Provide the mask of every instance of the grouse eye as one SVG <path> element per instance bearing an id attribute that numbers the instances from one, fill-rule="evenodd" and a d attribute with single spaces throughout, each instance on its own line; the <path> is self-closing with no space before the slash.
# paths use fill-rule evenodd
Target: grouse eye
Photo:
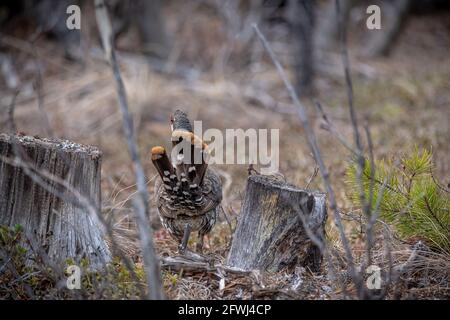
<path id="1" fill-rule="evenodd" d="M 174 116 L 172 115 L 170 115 L 170 129 L 172 133 L 174 129 L 173 127 L 174 127 L 173 123 L 174 125 Z"/>

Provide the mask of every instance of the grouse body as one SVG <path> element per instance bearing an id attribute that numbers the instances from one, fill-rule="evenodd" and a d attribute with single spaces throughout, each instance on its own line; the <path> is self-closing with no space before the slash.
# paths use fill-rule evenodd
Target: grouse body
<path id="1" fill-rule="evenodd" d="M 198 231 L 197 251 L 202 251 L 204 235 L 210 232 L 216 221 L 222 198 L 222 191 L 221 180 L 215 171 L 208 167 L 207 160 L 208 154 L 207 145 L 198 137 L 194 135 L 189 119 L 183 111 L 177 110 L 171 118 L 172 142 L 173 147 L 171 157 L 174 161 L 171 161 L 164 147 L 158 146 L 152 148 L 152 161 L 160 176 L 156 183 L 156 203 L 162 224 L 179 243 L 180 251 L 185 251 L 191 231 Z"/>

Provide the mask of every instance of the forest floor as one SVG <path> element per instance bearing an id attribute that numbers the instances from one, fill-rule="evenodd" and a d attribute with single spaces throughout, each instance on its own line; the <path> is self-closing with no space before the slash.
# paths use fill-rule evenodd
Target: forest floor
<path id="1" fill-rule="evenodd" d="M 150 68 L 136 46 L 134 33 L 118 42 L 121 65 L 137 132 L 138 144 L 148 180 L 149 191 L 152 196 L 156 174 L 149 157 L 151 147 L 157 145 L 168 147 L 170 143 L 169 115 L 177 108 L 182 108 L 194 119 L 203 121 L 203 128 L 231 129 L 236 128 L 274 128 L 280 130 L 280 171 L 289 182 L 304 188 L 315 167 L 304 132 L 291 101 L 276 70 L 255 38 L 244 44 L 226 37 L 226 24 L 206 10 L 195 15 L 195 20 L 177 19 L 170 7 L 167 11 L 169 31 L 174 35 L 174 48 L 164 72 L 157 72 Z M 84 64 L 66 61 L 58 44 L 41 36 L 31 47 L 21 34 L 13 34 L 2 40 L 2 50 L 11 55 L 22 87 L 16 101 L 15 116 L 18 130 L 29 135 L 48 136 L 44 115 L 38 107 L 37 91 L 41 91 L 42 103 L 55 136 L 99 147 L 103 152 L 102 175 L 102 212 L 113 219 L 115 232 L 120 235 L 120 242 L 134 258 L 135 262 L 140 263 L 137 234 L 133 225 L 131 199 L 135 191 L 133 172 L 122 129 L 114 82 L 109 67 L 103 62 L 100 48 L 90 50 Z M 395 158 L 418 147 L 432 150 L 436 176 L 444 186 L 450 182 L 449 140 L 450 92 L 450 14 L 443 13 L 430 16 L 413 16 L 389 58 L 368 58 L 361 54 L 364 43 L 359 37 L 351 38 L 350 51 L 356 110 L 361 121 L 368 117 L 373 140 L 376 159 Z M 264 284 L 255 284 L 252 278 L 234 275 L 227 279 L 224 288 L 220 288 L 218 275 L 202 272 L 182 273 L 165 271 L 163 279 L 167 297 L 179 299 L 250 298 L 324 299 L 339 298 L 342 294 L 340 286 L 332 283 L 324 265 L 323 272 L 315 274 L 301 268 L 294 274 L 262 275 Z M 345 224 L 357 262 L 364 251 L 364 236 L 357 221 L 361 211 L 350 200 L 345 175 L 351 156 L 332 134 L 323 129 L 323 123 L 310 99 L 304 99 L 336 192 L 339 207 L 347 219 Z M 320 101 L 339 132 L 351 142 L 352 136 L 341 57 L 337 49 L 317 55 L 316 99 Z M 224 184 L 223 207 L 234 227 L 239 212 L 247 175 L 247 165 L 217 165 Z M 399 298 L 450 298 L 449 281 L 438 283 L 408 274 L 388 296 Z M 230 244 L 231 230 L 222 216 L 206 242 L 206 253 L 224 261 Z M 292 62 L 289 47 L 289 37 L 285 27 L 273 25 L 263 28 L 281 61 L 288 69 Z M 151 214 L 157 251 L 163 256 L 175 255 L 176 244 L 159 224 L 153 205 Z M 393 253 L 396 264 L 402 264 L 410 255 L 411 243 L 393 240 Z M 0 81 L 0 110 L 7 110 L 14 92 Z M 342 251 L 335 227 L 328 219 L 327 234 L 338 251 Z M 40 90 L 36 90 L 36 62 L 43 69 Z M 312 181 L 310 188 L 324 190 L 319 176 Z M 4 111 L 0 115 L 0 131 L 6 131 L 6 117 Z M 231 52 L 228 59 L 224 59 L 226 49 Z M 91 39 L 91 45 L 98 46 L 97 42 Z M 380 257 L 384 248 L 380 245 Z"/>

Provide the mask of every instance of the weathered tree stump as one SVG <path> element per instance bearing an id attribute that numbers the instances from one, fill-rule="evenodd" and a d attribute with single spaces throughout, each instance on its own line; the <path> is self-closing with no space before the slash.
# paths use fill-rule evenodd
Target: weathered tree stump
<path id="1" fill-rule="evenodd" d="M 324 193 L 303 190 L 269 176 L 253 175 L 248 178 L 245 196 L 227 262 L 228 265 L 246 270 L 256 269 L 274 272 L 282 270 L 293 270 L 297 265 L 308 266 L 315 271 L 319 268 L 322 260 L 320 250 L 312 242 L 306 232 L 300 215 L 302 214 L 311 232 L 320 239 L 324 240 L 324 227 L 327 216 L 326 205 L 326 197 Z"/>
<path id="2" fill-rule="evenodd" d="M 93 218 L 92 213 L 76 199 L 75 190 L 89 202 L 95 210 L 99 210 L 101 205 L 100 181 L 101 169 L 101 152 L 95 147 L 81 145 L 65 140 L 54 140 L 25 136 L 12 136 L 0 133 L 0 225 L 12 226 L 21 225 L 26 235 L 34 240 L 48 255 L 51 260 L 57 263 L 64 263 L 68 258 L 78 262 L 82 259 L 88 259 L 90 266 L 96 268 L 110 260 L 109 250 L 104 240 L 101 230 Z M 16 156 L 29 169 L 24 169 L 24 165 L 14 161 Z M 70 187 L 58 183 L 58 179 L 67 183 Z"/>

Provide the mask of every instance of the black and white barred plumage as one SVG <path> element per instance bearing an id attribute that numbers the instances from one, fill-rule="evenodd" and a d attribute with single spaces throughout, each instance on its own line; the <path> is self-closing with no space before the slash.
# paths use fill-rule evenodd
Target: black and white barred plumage
<path id="1" fill-rule="evenodd" d="M 205 160 L 207 153 L 207 146 L 201 140 L 192 133 L 192 128 L 187 116 L 184 112 L 177 110 L 171 119 L 172 125 L 172 139 L 173 147 L 176 148 L 185 143 L 183 151 L 179 147 L 174 153 L 174 161 L 171 161 L 163 147 L 153 147 L 152 152 L 152 161 L 160 176 L 156 183 L 156 202 L 160 218 L 163 225 L 175 239 L 179 240 L 181 250 L 185 249 L 191 231 L 197 231 L 199 236 L 198 250 L 202 251 L 204 235 L 210 232 L 216 221 L 222 198 L 222 190 L 220 178 L 213 170 L 209 168 Z"/>

